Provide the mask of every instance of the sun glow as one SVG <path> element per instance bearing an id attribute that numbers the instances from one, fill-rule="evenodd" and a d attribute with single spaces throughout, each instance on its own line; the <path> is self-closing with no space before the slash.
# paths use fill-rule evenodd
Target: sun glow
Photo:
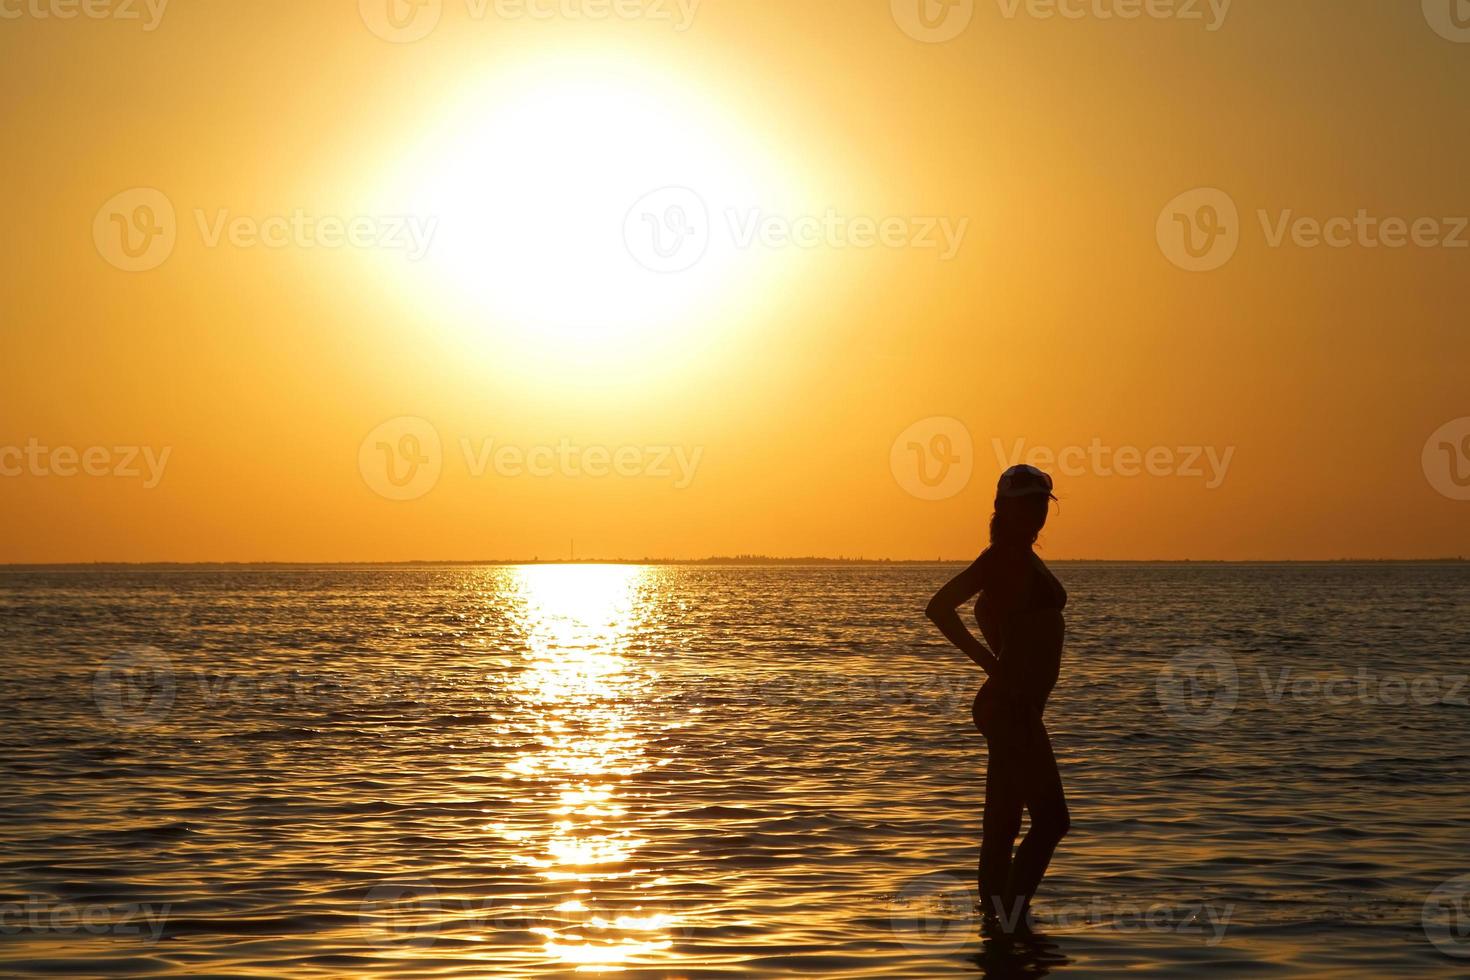
<path id="1" fill-rule="evenodd" d="M 661 77 L 631 62 L 582 61 L 550 61 L 496 75 L 452 104 L 392 176 L 398 192 L 407 192 L 407 211 L 439 222 L 418 283 L 420 296 L 434 296 L 483 330 L 493 326 L 542 333 L 577 330 L 579 343 L 610 337 L 618 342 L 683 324 L 704 328 L 738 284 L 745 299 L 756 285 L 763 257 L 728 234 L 731 215 L 771 206 L 785 191 L 758 131 L 689 88 L 687 80 Z M 679 234 L 683 223 L 703 224 L 704 237 L 673 272 L 641 236 Z M 675 210 L 668 215 L 660 193 L 675 189 Z M 657 212 L 650 217 L 638 213 L 651 199 Z"/>

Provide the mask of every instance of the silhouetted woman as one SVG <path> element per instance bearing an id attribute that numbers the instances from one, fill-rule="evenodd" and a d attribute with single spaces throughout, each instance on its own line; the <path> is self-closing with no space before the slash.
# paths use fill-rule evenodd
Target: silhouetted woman
<path id="1" fill-rule="evenodd" d="M 979 880 L 982 915 L 1008 933 L 1025 927 L 1031 901 L 1059 842 L 1070 828 L 1070 817 L 1055 757 L 1043 719 L 1044 706 L 1058 677 L 1064 634 L 1065 589 L 1032 549 L 1047 519 L 1053 486 L 1050 476 L 1032 466 L 1014 466 L 1001 476 L 990 526 L 990 545 L 973 564 L 945 586 L 931 600 L 926 613 L 950 641 L 990 675 L 974 701 L 974 722 L 989 742 Z M 975 638 L 956 610 L 977 595 L 976 618 L 985 642 Z M 1030 829 L 1012 857 L 1024 809 L 1030 813 Z"/>

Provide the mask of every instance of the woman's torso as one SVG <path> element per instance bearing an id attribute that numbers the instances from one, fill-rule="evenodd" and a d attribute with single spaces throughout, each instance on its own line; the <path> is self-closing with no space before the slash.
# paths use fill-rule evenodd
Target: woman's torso
<path id="1" fill-rule="evenodd" d="M 1002 663 L 1004 676 L 1019 687 L 1032 703 L 1043 706 L 1058 678 L 1065 631 L 1064 610 L 1067 600 L 1066 590 L 1052 572 L 1030 548 L 1005 550 L 990 549 L 995 556 L 987 567 L 987 585 L 976 604 L 975 614 L 982 632 Z"/>

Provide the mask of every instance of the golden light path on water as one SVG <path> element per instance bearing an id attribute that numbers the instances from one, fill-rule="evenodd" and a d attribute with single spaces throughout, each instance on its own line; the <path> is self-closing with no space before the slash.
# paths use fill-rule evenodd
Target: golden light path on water
<path id="1" fill-rule="evenodd" d="M 648 570 L 633 566 L 586 566 L 527 566 L 512 570 L 513 608 L 525 637 L 525 669 L 513 677 L 510 693 L 539 727 L 532 746 L 506 764 L 508 778 L 535 787 L 540 797 L 516 802 L 546 807 L 544 825 L 528 829 L 493 823 L 486 828 L 514 846 L 514 859 L 548 882 L 566 882 L 570 895 L 554 909 L 573 925 L 533 927 L 549 956 L 580 972 L 615 972 L 624 964 L 652 955 L 667 960 L 674 946 L 669 934 L 677 919 L 662 909 L 641 906 L 604 913 L 597 908 L 597 883 L 617 881 L 620 891 L 655 886 L 626 879 L 652 874 L 630 863 L 643 843 L 622 824 L 627 810 L 619 795 L 620 782 L 653 766 L 627 715 L 650 681 L 646 674 L 633 672 L 627 644 L 649 611 L 643 591 Z"/>

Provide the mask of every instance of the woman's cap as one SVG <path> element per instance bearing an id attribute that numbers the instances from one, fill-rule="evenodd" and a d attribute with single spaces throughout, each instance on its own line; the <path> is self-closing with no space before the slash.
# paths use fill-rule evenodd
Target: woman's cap
<path id="1" fill-rule="evenodd" d="M 1036 495 L 1051 496 L 1053 491 L 1053 480 L 1047 473 L 1031 465 L 1023 464 L 1011 467 L 1000 476 L 997 493 L 998 498 L 1012 498 Z"/>

